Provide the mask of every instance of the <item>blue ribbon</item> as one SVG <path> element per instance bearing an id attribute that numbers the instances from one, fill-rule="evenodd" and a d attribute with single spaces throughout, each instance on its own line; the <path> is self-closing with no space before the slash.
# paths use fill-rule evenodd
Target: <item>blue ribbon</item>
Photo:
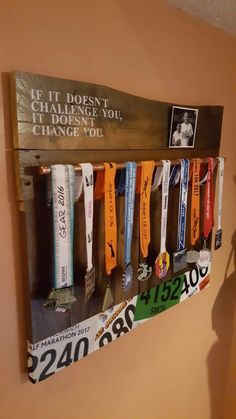
<path id="1" fill-rule="evenodd" d="M 177 166 L 173 166 L 172 170 L 171 171 L 169 183 L 169 187 L 171 187 L 175 186 L 176 182 L 175 179 L 176 181 L 176 177 L 179 171 L 179 167 Z"/>
<path id="2" fill-rule="evenodd" d="M 136 176 L 136 170 L 137 166 L 135 162 L 126 162 L 125 169 L 125 227 L 125 261 L 126 267 L 130 263 L 131 259 L 131 247 L 132 243 L 133 225 L 134 212 L 135 198 Z"/>
<path id="3" fill-rule="evenodd" d="M 177 246 L 177 250 L 180 251 L 185 249 L 185 237 L 186 229 L 187 207 L 188 188 L 189 174 L 189 160 L 185 159 L 181 159 L 181 168 L 180 181 L 179 204 L 178 223 Z"/>
<path id="4" fill-rule="evenodd" d="M 126 178 L 126 169 L 122 169 L 120 172 L 118 180 L 117 188 L 116 193 L 117 197 L 119 195 L 121 195 L 125 192 Z"/>

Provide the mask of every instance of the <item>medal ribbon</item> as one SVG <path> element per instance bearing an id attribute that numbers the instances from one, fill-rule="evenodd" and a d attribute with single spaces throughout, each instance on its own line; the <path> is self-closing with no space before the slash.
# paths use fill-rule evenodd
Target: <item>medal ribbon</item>
<path id="1" fill-rule="evenodd" d="M 75 175 L 73 166 L 69 165 L 52 165 L 51 168 L 52 193 L 53 213 L 54 245 L 54 288 L 58 289 L 61 288 L 73 286 L 73 237 L 74 215 L 74 181 Z"/>
<path id="2" fill-rule="evenodd" d="M 150 200 L 151 190 L 152 178 L 155 162 L 153 161 L 142 161 L 141 164 L 142 170 L 141 175 L 140 198 L 140 246 L 143 257 L 146 258 L 148 254 L 148 248 L 150 241 Z"/>
<path id="3" fill-rule="evenodd" d="M 121 195 L 125 192 L 126 182 L 126 171 L 127 170 L 123 169 L 118 172 L 119 174 L 119 178 L 117 187 L 116 191 L 116 195 Z"/>
<path id="4" fill-rule="evenodd" d="M 201 160 L 196 158 L 193 161 L 192 183 L 191 204 L 191 245 L 194 246 L 199 237 L 200 215 L 200 174 Z"/>
<path id="5" fill-rule="evenodd" d="M 186 229 L 187 207 L 188 188 L 189 172 L 189 160 L 185 159 L 181 159 L 180 185 L 179 200 L 178 224 L 177 243 L 177 250 L 180 251 L 185 249 L 185 235 Z"/>
<path id="6" fill-rule="evenodd" d="M 90 271 L 93 267 L 92 259 L 93 241 L 93 212 L 94 202 L 93 197 L 94 199 L 93 186 L 94 183 L 93 178 L 93 167 L 91 163 L 84 163 L 80 165 L 82 169 L 84 196 L 85 223 L 86 231 L 86 243 L 87 265 L 87 271 Z"/>
<path id="7" fill-rule="evenodd" d="M 105 171 L 105 260 L 106 272 L 109 276 L 112 270 L 117 264 L 116 255 L 117 257 L 117 227 L 116 214 L 115 191 L 115 186 L 116 164 L 114 163 L 104 163 Z"/>
<path id="8" fill-rule="evenodd" d="M 125 195 L 125 261 L 126 267 L 131 261 L 131 249 L 132 243 L 133 225 L 134 211 L 135 199 L 136 177 L 136 166 L 137 166 L 135 162 L 126 162 L 126 172 Z"/>
<path id="9" fill-rule="evenodd" d="M 74 190 L 74 200 L 77 201 L 78 201 L 82 193 L 83 187 L 83 177 L 81 173 L 75 173 L 75 177 Z"/>
<path id="10" fill-rule="evenodd" d="M 162 201 L 161 222 L 161 241 L 160 252 L 161 254 L 165 252 L 166 250 L 166 238 L 167 226 L 168 208 L 169 188 L 170 168 L 170 161 L 168 160 L 162 160 L 163 164 L 163 168 L 162 187 Z"/>
<path id="11" fill-rule="evenodd" d="M 151 191 L 155 191 L 160 187 L 162 179 L 163 171 L 163 167 L 157 167 L 156 170 L 154 177 L 154 179 L 151 187 Z"/>
<path id="12" fill-rule="evenodd" d="M 208 158 L 208 172 L 205 190 L 204 205 L 204 218 L 203 229 L 204 239 L 207 239 L 211 231 L 214 224 L 213 214 L 214 202 L 213 178 L 213 176 L 214 158 Z"/>
<path id="13" fill-rule="evenodd" d="M 217 230 L 220 230 L 222 226 L 222 220 L 221 222 L 222 216 L 222 210 L 223 192 L 223 188 L 224 170 L 224 158 L 220 157 L 218 157 L 219 163 L 219 175 L 218 179 L 219 183 L 218 202 L 218 223 Z"/>
<path id="14" fill-rule="evenodd" d="M 180 170 L 178 166 L 173 166 L 173 167 L 170 174 L 169 187 L 173 187 L 174 186 L 178 183 L 180 175 Z"/>

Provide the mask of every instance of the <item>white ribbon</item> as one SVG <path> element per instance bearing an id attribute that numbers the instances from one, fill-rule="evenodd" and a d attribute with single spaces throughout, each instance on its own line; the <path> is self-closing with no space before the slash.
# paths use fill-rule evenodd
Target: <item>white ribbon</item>
<path id="1" fill-rule="evenodd" d="M 218 182 L 219 186 L 218 199 L 218 230 L 220 230 L 222 226 L 222 210 L 223 192 L 223 188 L 224 170 L 224 158 L 220 157 L 218 157 L 219 163 L 219 169 Z"/>
<path id="2" fill-rule="evenodd" d="M 51 176 L 52 184 L 51 188 L 52 192 L 53 208 L 54 243 L 54 286 L 56 289 L 61 288 L 68 287 L 73 285 L 73 236 L 74 214 L 74 170 L 73 166 L 67 165 L 53 165 L 51 168 Z"/>
<path id="3" fill-rule="evenodd" d="M 74 194 L 74 198 L 75 202 L 78 201 L 82 193 L 83 189 L 83 178 L 82 173 L 77 173 L 79 172 L 75 173 L 75 181 Z"/>
<path id="4" fill-rule="evenodd" d="M 74 181 L 74 202 L 78 201 L 82 193 L 83 189 L 83 178 L 81 173 L 75 172 Z M 52 196 L 51 183 L 51 179 L 49 175 L 47 178 L 47 205 L 50 206 L 51 206 L 52 202 Z"/>
<path id="5" fill-rule="evenodd" d="M 166 250 L 166 235 L 167 227 L 168 207 L 169 187 L 170 167 L 170 161 L 168 160 L 162 160 L 163 166 L 162 187 L 162 202 L 161 223 L 161 240 L 160 253 L 164 253 Z"/>
<path id="6" fill-rule="evenodd" d="M 87 271 L 90 271 L 93 267 L 92 260 L 93 238 L 93 208 L 94 204 L 93 189 L 93 182 L 94 184 L 93 175 L 93 167 L 91 163 L 82 163 L 80 165 L 82 169 L 83 186 L 84 194 L 84 203 L 85 215 L 86 237 L 86 242 L 87 264 Z"/>
<path id="7" fill-rule="evenodd" d="M 158 189 L 158 188 L 161 184 L 163 173 L 163 167 L 157 167 L 156 170 L 153 182 L 151 188 L 151 190 L 152 192 Z"/>

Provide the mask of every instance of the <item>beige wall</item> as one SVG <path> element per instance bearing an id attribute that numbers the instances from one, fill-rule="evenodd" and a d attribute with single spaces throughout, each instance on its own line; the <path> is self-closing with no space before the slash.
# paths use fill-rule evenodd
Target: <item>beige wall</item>
<path id="1" fill-rule="evenodd" d="M 236 383 L 235 369 L 229 369 L 236 287 L 235 267 L 232 259 L 225 279 L 226 267 L 231 248 L 231 239 L 235 230 L 235 171 L 236 97 L 235 93 L 236 39 L 229 36 L 157 0 L 136 1 L 114 0 L 87 1 L 77 0 L 40 1 L 16 0 L 7 2 L 2 0 L 0 16 L 0 67 L 2 74 L 2 92 L 0 102 L 0 162 L 1 254 L 0 330 L 1 334 L 0 357 L 1 369 L 0 416 L 4 419 L 40 419 L 68 417 L 82 419 L 222 419 L 226 381 L 230 394 Z M 19 70 L 102 84 L 138 95 L 165 101 L 196 104 L 220 104 L 225 106 L 221 154 L 227 157 L 224 199 L 224 247 L 213 256 L 212 282 L 210 288 L 188 302 L 180 305 L 148 322 L 137 330 L 40 384 L 35 386 L 28 382 L 25 370 L 25 336 L 24 301 L 22 287 L 24 268 L 21 264 L 19 247 L 24 245 L 20 234 L 14 195 L 11 136 L 9 117 L 9 96 L 7 79 L 4 73 Z M 227 419 L 233 418 L 233 396 L 227 406 Z M 231 367 L 236 359 L 231 357 Z"/>

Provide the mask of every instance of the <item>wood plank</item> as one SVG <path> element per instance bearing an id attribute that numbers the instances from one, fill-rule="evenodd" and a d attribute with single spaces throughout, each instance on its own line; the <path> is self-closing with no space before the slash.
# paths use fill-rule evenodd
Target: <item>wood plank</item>
<path id="1" fill-rule="evenodd" d="M 107 87 L 94 84 L 55 78 L 26 73 L 13 73 L 11 80 L 14 144 L 16 148 L 27 149 L 43 149 L 47 150 L 70 149 L 78 150 L 91 149 L 113 150 L 124 149 L 168 149 L 169 129 L 172 108 L 173 104 L 156 101 L 132 95 Z M 183 104 L 177 106 L 195 108 L 199 110 L 197 129 L 196 134 L 195 149 L 211 149 L 218 148 L 220 143 L 223 106 L 195 106 Z M 57 96 L 49 92 L 58 92 Z M 69 101 L 73 96 L 73 102 Z"/>

